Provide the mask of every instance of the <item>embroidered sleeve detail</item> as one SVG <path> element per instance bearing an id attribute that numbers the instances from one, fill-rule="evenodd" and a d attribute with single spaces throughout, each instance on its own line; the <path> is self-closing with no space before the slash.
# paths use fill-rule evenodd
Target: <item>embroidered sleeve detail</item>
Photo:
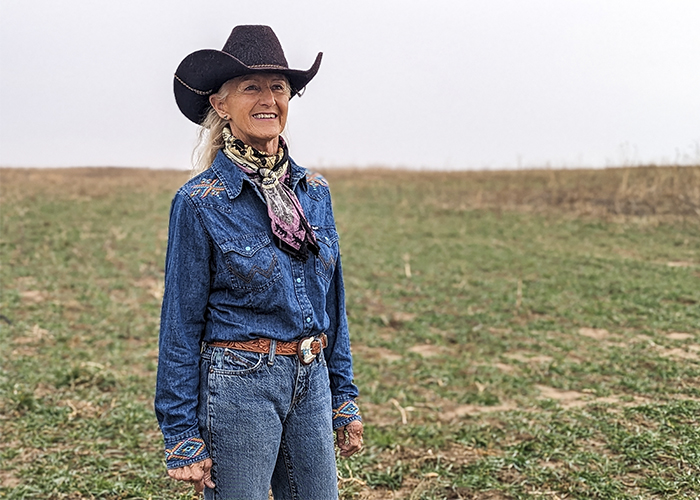
<path id="1" fill-rule="evenodd" d="M 217 178 L 210 179 L 208 178 L 202 178 L 200 182 L 191 187 L 190 197 L 196 197 L 205 198 L 211 195 L 220 198 L 220 193 L 225 189 L 223 183 Z"/>
<path id="2" fill-rule="evenodd" d="M 333 419 L 334 425 L 344 420 L 348 420 L 347 424 L 350 421 L 360 419 L 356 417 L 361 417 L 360 410 L 356 403 L 352 400 L 343 402 L 339 407 L 333 409 Z"/>
<path id="3" fill-rule="evenodd" d="M 199 456 L 205 451 L 205 446 L 204 441 L 200 438 L 196 438 L 188 438 L 178 443 L 171 449 L 165 449 L 166 463 L 175 460 L 190 460 Z"/>
<path id="4" fill-rule="evenodd" d="M 328 188 L 328 184 L 327 180 L 318 172 L 312 172 L 307 170 L 306 175 L 307 184 L 314 188 L 321 186 Z"/>

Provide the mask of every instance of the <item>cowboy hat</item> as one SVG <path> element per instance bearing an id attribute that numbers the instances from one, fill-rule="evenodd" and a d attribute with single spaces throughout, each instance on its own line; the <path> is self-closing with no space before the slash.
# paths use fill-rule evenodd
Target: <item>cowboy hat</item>
<path id="1" fill-rule="evenodd" d="M 316 74 L 319 68 L 322 56 L 320 51 L 309 70 L 298 70 L 290 69 L 278 38 L 270 27 L 261 25 L 242 25 L 234 27 L 222 50 L 206 49 L 190 53 L 178 66 L 174 78 L 174 92 L 177 105 L 184 115 L 196 124 L 200 124 L 205 117 L 210 106 L 209 96 L 217 92 L 223 83 L 235 77 L 256 72 L 278 73 L 286 76 L 292 88 L 292 96 L 299 93 Z"/>

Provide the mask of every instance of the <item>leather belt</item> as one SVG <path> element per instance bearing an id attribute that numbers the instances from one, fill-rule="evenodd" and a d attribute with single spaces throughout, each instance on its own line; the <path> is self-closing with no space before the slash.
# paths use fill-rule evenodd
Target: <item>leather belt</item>
<path id="1" fill-rule="evenodd" d="M 327 338 L 326 334 L 322 334 L 316 337 L 308 337 L 298 341 L 290 342 L 276 341 L 275 355 L 283 355 L 290 356 L 297 355 L 302 363 L 306 365 L 310 364 L 327 344 Z M 258 353 L 269 353 L 272 342 L 271 339 L 263 338 L 246 341 L 217 341 L 206 343 L 209 346 L 226 348 Z"/>

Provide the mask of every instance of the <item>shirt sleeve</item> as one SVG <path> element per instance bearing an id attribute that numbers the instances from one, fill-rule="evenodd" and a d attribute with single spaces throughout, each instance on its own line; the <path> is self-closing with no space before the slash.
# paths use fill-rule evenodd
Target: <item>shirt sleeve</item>
<path id="1" fill-rule="evenodd" d="M 329 372 L 333 411 L 333 425 L 334 429 L 342 427 L 355 420 L 361 420 L 359 409 L 353 400 L 359 396 L 359 391 L 353 380 L 353 369 L 345 302 L 345 296 L 341 260 L 338 256 L 335 272 L 326 299 L 326 312 L 331 320 L 327 334 L 329 341 L 328 347 L 324 350 Z"/>
<path id="2" fill-rule="evenodd" d="M 164 439 L 166 462 L 167 468 L 177 468 L 197 462 L 210 457 L 200 434 L 197 417 L 199 378 L 200 342 L 204 331 L 211 276 L 210 268 L 211 250 L 208 235 L 192 204 L 185 195 L 177 193 L 171 206 L 169 232 L 165 268 L 165 282 L 161 318 L 159 342 L 159 356 L 155 400 L 155 411 Z"/>

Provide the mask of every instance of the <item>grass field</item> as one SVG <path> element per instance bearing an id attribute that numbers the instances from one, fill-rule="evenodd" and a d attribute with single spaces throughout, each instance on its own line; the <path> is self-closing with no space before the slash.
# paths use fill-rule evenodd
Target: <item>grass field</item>
<path id="1" fill-rule="evenodd" d="M 648 168 L 587 171 L 429 173 L 380 171 L 328 171 L 341 241 L 356 373 L 366 425 L 366 450 L 351 459 L 338 461 L 342 499 L 700 498 L 700 168 Z M 188 174 L 177 172 L 115 169 L 1 170 L 0 377 L 0 499 L 191 499 L 191 488 L 166 478 L 152 401 L 157 355 L 157 335 L 170 198 Z"/>

